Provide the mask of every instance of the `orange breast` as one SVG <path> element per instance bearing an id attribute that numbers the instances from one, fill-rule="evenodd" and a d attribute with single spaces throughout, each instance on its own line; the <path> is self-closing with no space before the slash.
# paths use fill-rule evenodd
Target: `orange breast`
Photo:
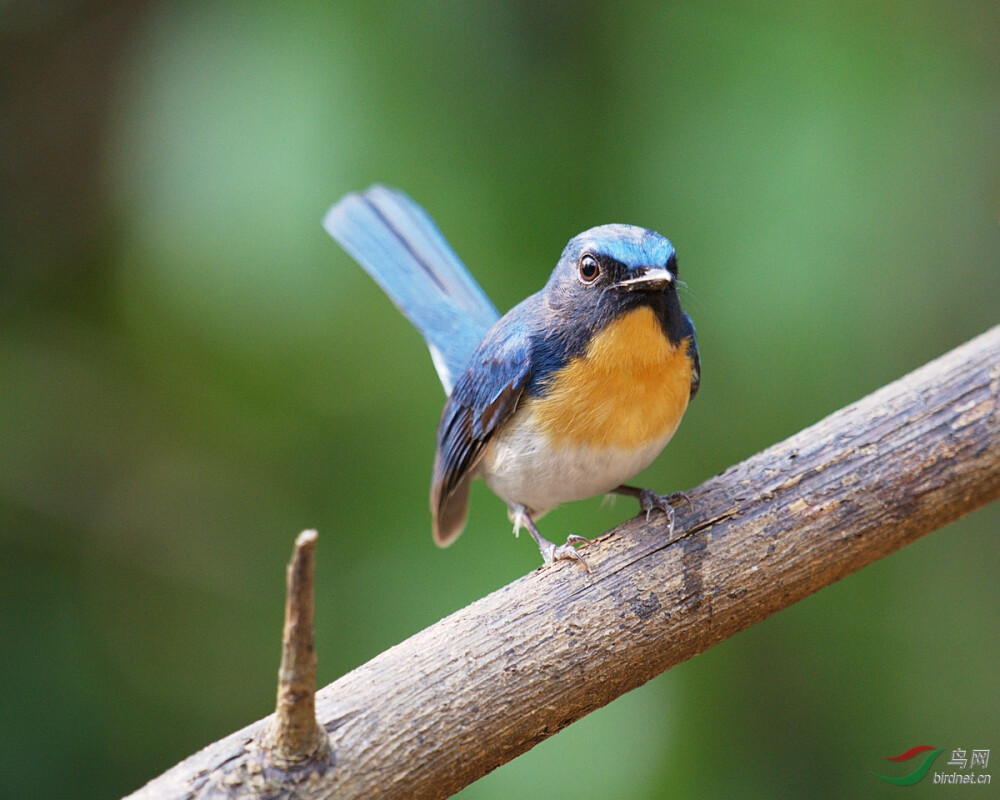
<path id="1" fill-rule="evenodd" d="M 550 439 L 558 443 L 604 447 L 637 448 L 656 440 L 669 438 L 679 424 L 689 400 L 692 369 L 687 353 L 687 338 L 675 347 L 667 339 L 652 309 L 642 306 L 613 322 L 594 337 L 584 355 L 574 359 L 556 375 L 545 396 L 532 398 L 527 406 Z"/>

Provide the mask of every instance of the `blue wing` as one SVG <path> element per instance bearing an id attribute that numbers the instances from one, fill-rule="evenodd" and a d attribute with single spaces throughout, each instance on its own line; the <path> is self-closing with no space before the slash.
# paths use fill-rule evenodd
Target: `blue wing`
<path id="1" fill-rule="evenodd" d="M 441 546 L 449 545 L 460 534 L 465 525 L 470 481 L 489 441 L 514 412 L 531 378 L 531 340 L 523 325 L 518 320 L 525 302 L 510 311 L 502 324 L 494 327 L 473 355 L 468 368 L 458 380 L 445 406 L 439 426 L 431 489 L 431 503 L 434 541 Z"/>
<path id="2" fill-rule="evenodd" d="M 464 371 L 473 352 L 499 317 L 496 309 L 453 251 L 429 215 L 403 192 L 376 184 L 364 192 L 348 194 L 330 209 L 324 220 L 326 230 L 374 279 L 424 337 L 446 393 L 450 393 L 454 383 Z"/>
<path id="3" fill-rule="evenodd" d="M 697 393 L 700 385 L 701 373 L 700 358 L 697 346 L 697 341 L 696 332 L 693 323 L 688 315 L 681 312 L 683 333 L 682 338 L 688 338 L 688 355 L 691 361 L 692 367 L 692 371 L 689 400 L 693 400 Z"/>

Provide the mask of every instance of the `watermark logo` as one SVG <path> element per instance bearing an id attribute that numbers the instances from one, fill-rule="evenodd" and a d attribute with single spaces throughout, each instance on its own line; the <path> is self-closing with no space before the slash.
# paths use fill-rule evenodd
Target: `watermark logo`
<path id="1" fill-rule="evenodd" d="M 908 774 L 896 777 L 888 776 L 873 772 L 874 776 L 886 782 L 901 786 L 907 786 L 915 784 L 924 778 L 935 760 L 945 750 L 926 745 L 918 745 L 896 756 L 885 757 L 888 761 L 897 762 L 908 761 L 922 755 L 923 759 L 915 769 Z"/>
<path id="2" fill-rule="evenodd" d="M 990 749 L 973 749 L 969 751 L 963 748 L 952 749 L 951 757 L 946 766 L 955 768 L 950 771 L 933 772 L 932 784 L 954 784 L 987 785 L 991 784 L 991 775 L 980 770 L 988 769 Z M 883 781 L 900 786 L 912 786 L 925 778 L 936 760 L 946 750 L 928 745 L 917 745 L 898 755 L 885 758 L 892 762 L 907 762 L 920 757 L 914 769 L 907 774 L 899 776 L 886 776 L 873 771 L 871 774 Z"/>

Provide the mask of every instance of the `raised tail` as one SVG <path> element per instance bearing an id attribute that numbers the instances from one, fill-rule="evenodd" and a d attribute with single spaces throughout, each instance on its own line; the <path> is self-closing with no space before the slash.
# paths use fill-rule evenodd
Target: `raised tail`
<path id="1" fill-rule="evenodd" d="M 429 215 L 402 191 L 375 184 L 365 191 L 346 195 L 328 211 L 323 223 L 326 230 L 375 280 L 426 340 L 437 372 L 447 394 L 465 369 L 472 353 L 499 317 L 496 309 L 451 248 Z"/>

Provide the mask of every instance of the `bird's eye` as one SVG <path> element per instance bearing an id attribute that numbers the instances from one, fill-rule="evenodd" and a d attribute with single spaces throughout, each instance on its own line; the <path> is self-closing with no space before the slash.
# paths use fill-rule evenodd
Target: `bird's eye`
<path id="1" fill-rule="evenodd" d="M 581 280 L 585 283 L 589 284 L 596 280 L 600 273 L 600 267 L 596 259 L 592 256 L 588 254 L 583 256 L 579 264 L 579 273 Z"/>

